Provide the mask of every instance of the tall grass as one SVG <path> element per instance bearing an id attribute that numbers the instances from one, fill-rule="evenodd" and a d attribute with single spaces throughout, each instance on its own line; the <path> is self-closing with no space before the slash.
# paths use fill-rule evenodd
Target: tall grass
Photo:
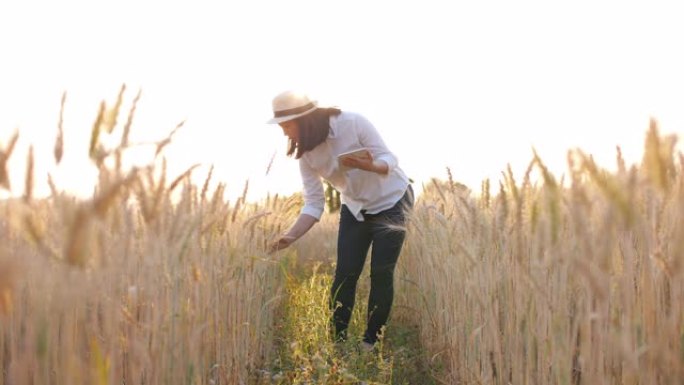
<path id="1" fill-rule="evenodd" d="M 660 137 L 654 122 L 647 133 L 643 164 L 627 169 L 618 150 L 618 171 L 610 172 L 597 166 L 591 157 L 578 150 L 569 152 L 570 181 L 568 186 L 551 175 L 537 154 L 519 183 L 510 171 L 504 175 L 498 194 L 486 205 L 487 191 L 477 197 L 462 189 L 456 190 L 439 183 L 428 190 L 415 209 L 405 255 L 400 259 L 405 303 L 415 309 L 415 320 L 421 324 L 421 338 L 434 365 L 444 366 L 443 383 L 458 384 L 680 384 L 684 376 L 684 286 L 682 282 L 682 262 L 684 239 L 684 178 L 682 174 L 682 156 L 674 153 L 674 137 Z M 535 171 L 540 177 L 537 183 L 530 182 Z"/>
<path id="2" fill-rule="evenodd" d="M 284 272 L 286 276 L 285 295 L 279 314 L 282 321 L 277 324 L 274 342 L 277 352 L 271 365 L 262 370 L 255 384 L 399 384 L 404 385 L 419 384 L 430 385 L 434 383 L 424 365 L 423 353 L 419 345 L 414 325 L 402 318 L 402 308 L 396 312 L 393 324 L 374 351 L 365 351 L 360 345 L 366 325 L 367 302 L 370 286 L 369 265 L 361 277 L 357 289 L 359 299 L 352 315 L 349 330 L 349 338 L 343 342 L 334 342 L 331 337 L 330 321 L 333 313 L 329 308 L 329 298 L 333 277 L 334 248 L 327 244 L 326 240 L 334 240 L 337 218 L 331 215 L 323 219 L 311 237 L 304 237 L 295 247 L 296 253 L 291 254 Z"/>

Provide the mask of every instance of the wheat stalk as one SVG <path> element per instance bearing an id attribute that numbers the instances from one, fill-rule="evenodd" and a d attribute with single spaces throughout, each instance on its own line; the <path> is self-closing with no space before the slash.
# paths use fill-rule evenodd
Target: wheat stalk
<path id="1" fill-rule="evenodd" d="M 59 194 L 57 187 L 55 184 L 51 174 L 49 173 L 48 172 L 47 182 L 48 180 L 48 185 L 50 189 L 51 193 L 51 195 L 53 198 L 58 196 Z"/>
<path id="2" fill-rule="evenodd" d="M 139 90 L 132 102 L 127 118 L 126 122 L 124 125 L 121 137 L 120 143 L 115 152 L 115 168 L 117 175 L 121 175 L 122 161 L 122 153 L 129 145 L 129 139 L 130 131 L 133 121 L 138 102 L 141 96 L 142 91 Z"/>
<path id="3" fill-rule="evenodd" d="M 116 125 L 118 118 L 119 113 L 123 102 L 123 98 L 126 88 L 125 84 L 123 83 L 117 96 L 117 100 L 112 108 L 106 111 L 103 121 L 104 131 L 111 135 Z"/>
<path id="4" fill-rule="evenodd" d="M 165 147 L 171 143 L 173 137 L 177 132 L 178 130 L 184 126 L 185 122 L 185 120 L 184 120 L 179 123 L 176 126 L 166 138 L 156 143 L 155 157 L 156 157 L 161 154 L 162 151 Z"/>
<path id="5" fill-rule="evenodd" d="M 33 198 L 34 178 L 34 154 L 33 145 L 30 145 L 27 157 L 26 167 L 25 184 L 25 190 L 23 198 L 24 202 L 30 203 Z"/>
<path id="6" fill-rule="evenodd" d="M 200 166 L 200 164 L 194 164 L 185 171 L 174 180 L 172 182 L 169 186 L 168 188 L 168 192 L 171 193 L 177 186 L 182 180 L 190 176 L 190 175 L 194 169 Z"/>
<path id="7" fill-rule="evenodd" d="M 19 136 L 18 130 L 15 130 L 15 132 L 10 139 L 8 143 L 6 148 L 0 148 L 0 187 L 2 187 L 9 191 L 11 190 L 11 185 L 8 171 L 7 170 L 7 164 L 10 157 L 18 140 Z"/>
<path id="8" fill-rule="evenodd" d="M 63 129 L 64 115 L 64 111 L 67 95 L 65 90 L 62 95 L 60 106 L 60 111 L 58 123 L 58 131 L 55 143 L 53 152 L 56 164 L 60 164 L 63 156 L 64 146 L 64 133 Z"/>
<path id="9" fill-rule="evenodd" d="M 204 203 L 206 199 L 206 196 L 211 178 L 214 170 L 214 165 L 212 164 L 205 180 L 202 188 L 200 198 L 200 202 Z"/>

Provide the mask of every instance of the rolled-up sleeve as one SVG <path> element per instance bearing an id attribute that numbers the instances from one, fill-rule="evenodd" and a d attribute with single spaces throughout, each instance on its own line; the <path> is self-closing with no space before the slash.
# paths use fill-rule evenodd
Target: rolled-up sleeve
<path id="1" fill-rule="evenodd" d="M 303 192 L 304 206 L 300 213 L 309 215 L 319 220 L 324 212 L 325 200 L 323 185 L 320 177 L 304 158 L 300 158 L 299 163 L 300 171 L 303 183 Z"/>
<path id="2" fill-rule="evenodd" d="M 398 166 L 398 159 L 388 148 L 378 132 L 371 122 L 362 116 L 358 116 L 356 123 L 357 134 L 363 146 L 369 148 L 374 158 L 374 159 L 384 161 L 388 166 L 388 174 L 395 168 Z"/>

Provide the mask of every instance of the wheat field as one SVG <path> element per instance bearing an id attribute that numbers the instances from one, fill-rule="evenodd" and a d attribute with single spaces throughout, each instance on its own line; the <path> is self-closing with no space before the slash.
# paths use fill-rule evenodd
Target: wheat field
<path id="1" fill-rule="evenodd" d="M 504 174 L 497 193 L 492 193 L 486 180 L 477 199 L 453 182 L 436 184 L 414 212 L 413 227 L 402 271 L 407 303 L 415 304 L 415 316 L 421 327 L 421 340 L 433 358 L 444 364 L 443 382 L 456 384 L 676 384 L 684 381 L 684 292 L 681 279 L 684 238 L 684 180 L 681 173 L 684 158 L 675 152 L 675 136 L 660 137 L 655 121 L 646 134 L 643 164 L 627 167 L 617 150 L 617 172 L 609 172 L 595 164 L 591 157 L 578 150 L 568 152 L 569 179 L 561 181 L 549 173 L 542 161 L 535 155 L 527 172 L 518 183 L 510 171 Z M 538 183 L 531 183 L 531 173 L 539 174 Z"/>
<path id="2" fill-rule="evenodd" d="M 659 134 L 655 120 L 646 132 L 643 161 L 637 165 L 626 165 L 617 149 L 615 172 L 602 167 L 580 150 L 568 151 L 568 176 L 553 176 L 535 153 L 524 176 L 505 170 L 496 188 L 487 181 L 474 193 L 450 176 L 426 186 L 410 216 L 407 241 L 397 268 L 395 305 L 383 349 L 371 357 L 355 352 L 352 346 L 337 346 L 328 340 L 326 298 L 335 251 L 336 215 L 329 212 L 321 223 L 289 250 L 269 255 L 265 246 L 297 216 L 301 197 L 270 197 L 258 203 L 223 198 L 226 180 L 211 186 L 211 171 L 201 185 L 192 184 L 193 165 L 180 175 L 168 175 L 163 151 L 177 128 L 157 143 L 156 158 L 145 167 L 123 168 L 138 94 L 125 113 L 121 95 L 111 107 L 103 102 L 91 132 L 89 155 L 100 178 L 91 198 L 76 199 L 51 182 L 50 197 L 34 197 L 33 153 L 29 149 L 23 187 L 10 186 L 7 164 L 19 134 L 0 140 L 0 188 L 21 194 L 0 203 L 0 384 L 255 384 L 259 383 L 514 384 L 681 384 L 684 379 L 684 289 L 682 283 L 684 240 L 684 157 L 675 151 L 676 137 Z M 60 121 L 53 159 L 59 164 L 64 148 Z M 355 313 L 352 332 L 363 326 L 363 305 Z M 116 145 L 108 147 L 101 141 L 104 135 L 120 135 Z"/>

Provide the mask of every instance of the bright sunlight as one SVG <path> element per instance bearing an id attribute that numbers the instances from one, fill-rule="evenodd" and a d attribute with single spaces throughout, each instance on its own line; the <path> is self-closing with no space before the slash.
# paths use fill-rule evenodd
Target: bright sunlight
<path id="1" fill-rule="evenodd" d="M 0 5 L 0 49 L 5 59 L 0 76 L 0 127 L 4 141 L 15 128 L 21 129 L 20 149 L 35 145 L 39 175 L 48 173 L 46 154 L 54 139 L 62 92 L 68 92 L 63 119 L 68 145 L 81 149 L 82 133 L 91 128 L 101 99 L 114 103 L 121 84 L 126 83 L 130 100 L 143 89 L 135 123 L 142 141 L 168 134 L 180 121 L 187 121 L 176 137 L 168 157 L 175 171 L 199 162 L 206 171 L 213 163 L 217 176 L 228 183 L 233 196 L 239 195 L 248 178 L 255 200 L 269 192 L 294 192 L 300 188 L 296 166 L 284 157 L 285 138 L 263 122 L 270 116 L 270 99 L 285 88 L 308 91 L 322 103 L 366 113 L 384 133 L 412 178 L 420 182 L 445 175 L 448 166 L 458 180 L 476 188 L 485 177 L 496 181 L 509 162 L 522 173 L 534 147 L 557 173 L 565 170 L 565 151 L 579 145 L 606 163 L 613 158 L 612 149 L 619 145 L 630 162 L 640 159 L 642 139 L 651 116 L 669 131 L 681 132 L 684 126 L 682 58 L 678 51 L 683 33 L 677 10 L 659 2 L 579 2 L 562 6 L 539 2 L 443 5 L 429 2 L 423 6 L 397 5 L 390 7 L 353 2 L 334 8 L 320 2 L 259 2 L 221 7 L 212 3 L 169 2 L 162 7 L 138 2 L 99 5 L 75 1 L 44 3 L 13 3 Z M 89 194 L 93 180 L 83 177 L 84 170 L 73 164 L 59 171 L 66 187 Z M 265 171 L 274 158 L 269 176 Z M 11 160 L 20 169 L 19 159 Z"/>

